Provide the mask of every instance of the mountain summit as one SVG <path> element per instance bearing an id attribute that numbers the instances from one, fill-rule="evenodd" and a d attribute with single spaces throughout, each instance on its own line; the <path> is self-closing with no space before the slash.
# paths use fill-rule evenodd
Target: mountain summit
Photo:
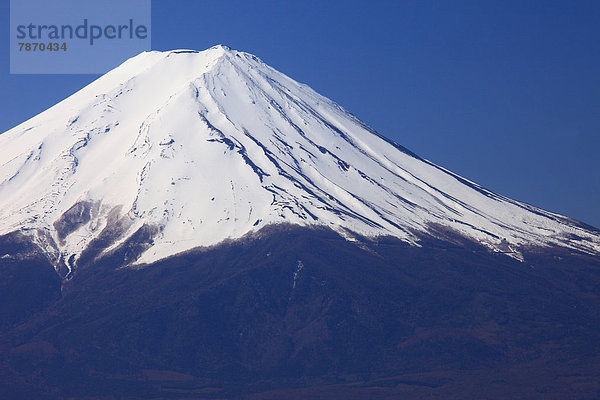
<path id="1" fill-rule="evenodd" d="M 82 261 L 112 251 L 140 233 L 148 237 L 145 245 L 129 255 L 128 262 L 149 263 L 200 246 L 208 246 L 240 237 L 270 224 L 285 223 L 330 227 L 350 241 L 357 235 L 369 237 L 392 236 L 418 246 L 422 236 L 440 237 L 450 232 L 472 239 L 493 251 L 506 252 L 518 258 L 523 246 L 561 246 L 593 254 L 600 252 L 600 236 L 597 231 L 578 222 L 495 194 L 418 156 L 378 134 L 335 103 L 272 68 L 253 55 L 219 45 L 202 52 L 186 50 L 145 52 L 131 59 L 62 102 L 0 136 L 0 235 L 20 230 L 29 236 L 68 271 Z"/>
<path id="2" fill-rule="evenodd" d="M 21 399 L 92 398 L 197 398 L 304 399 L 308 398 L 403 399 L 527 398 L 532 399 L 596 398 L 600 390 L 600 233 L 590 226 L 495 194 L 426 160 L 377 134 L 341 107 L 273 69 L 253 55 L 218 46 L 202 52 L 183 50 L 140 54 L 52 108 L 0 136 L 0 398 Z"/>

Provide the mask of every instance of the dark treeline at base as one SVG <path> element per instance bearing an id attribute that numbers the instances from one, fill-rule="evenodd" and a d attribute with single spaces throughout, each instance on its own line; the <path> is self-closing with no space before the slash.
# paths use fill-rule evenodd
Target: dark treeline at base
<path id="1" fill-rule="evenodd" d="M 247 398 L 431 398 L 592 398 L 600 392 L 600 259 L 559 249 L 529 249 L 523 263 L 502 254 L 492 254 L 471 242 L 424 239 L 421 247 L 412 247 L 394 239 L 348 242 L 330 230 L 283 226 L 266 228 L 252 237 L 173 257 L 142 268 L 120 268 L 124 252 L 117 252 L 78 269 L 70 280 L 61 282 L 50 263 L 22 236 L 15 234 L 0 238 L 0 260 L 0 319 L 0 398 L 224 398 L 240 396 Z"/>

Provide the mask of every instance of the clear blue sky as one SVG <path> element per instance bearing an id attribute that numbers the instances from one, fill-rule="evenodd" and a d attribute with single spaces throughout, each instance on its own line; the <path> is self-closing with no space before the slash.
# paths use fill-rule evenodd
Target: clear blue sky
<path id="1" fill-rule="evenodd" d="M 499 193 L 600 227 L 600 1 L 287 1 L 164 1 L 152 1 L 152 47 L 157 50 L 180 48 L 204 49 L 219 43 L 255 54 L 281 71 L 341 104 L 375 129 L 426 158 Z M 51 106 L 98 77 L 90 75 L 9 75 L 8 42 L 9 0 L 0 0 L 0 64 L 0 133 Z"/>

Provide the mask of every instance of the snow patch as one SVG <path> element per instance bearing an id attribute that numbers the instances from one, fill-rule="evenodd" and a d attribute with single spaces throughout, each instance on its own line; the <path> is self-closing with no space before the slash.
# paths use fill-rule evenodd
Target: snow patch
<path id="1" fill-rule="evenodd" d="M 263 63 L 258 57 L 221 46 L 202 51 L 145 52 L 131 59 L 62 102 L 0 136 L 0 235 L 16 230 L 27 231 L 53 260 L 76 260 L 107 227 L 111 211 L 119 208 L 120 218 L 128 218 L 131 223 L 108 247 L 108 251 L 116 249 L 143 226 L 159 227 L 157 235 L 136 262 L 148 263 L 200 246 L 208 246 L 258 230 L 266 225 L 284 222 L 305 226 L 329 226 L 351 241 L 358 235 L 373 237 L 391 235 L 418 246 L 418 233 L 432 233 L 431 226 L 443 226 L 493 249 L 519 258 L 521 245 L 556 245 L 596 254 L 600 252 L 600 235 L 570 219 L 500 196 L 423 159 L 384 138 L 335 103 Z M 102 205 L 84 222 L 61 237 L 55 225 L 73 206 L 81 202 Z"/>

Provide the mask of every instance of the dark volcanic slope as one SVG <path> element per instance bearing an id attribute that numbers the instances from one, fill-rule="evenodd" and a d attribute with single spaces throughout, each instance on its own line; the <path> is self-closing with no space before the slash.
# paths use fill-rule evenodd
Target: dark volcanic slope
<path id="1" fill-rule="evenodd" d="M 257 236 L 165 260 L 140 270 L 114 269 L 120 260 L 107 258 L 81 269 L 71 281 L 65 282 L 61 299 L 52 283 L 37 291 L 40 297 L 12 307 L 36 317 L 18 321 L 5 311 L 0 349 L 0 392 L 3 398 L 59 397 L 130 398 L 219 398 L 254 393 L 255 398 L 536 398 L 542 399 L 596 398 L 600 390 L 600 260 L 559 250 L 537 254 L 531 249 L 524 263 L 465 242 L 458 245 L 424 239 L 424 248 L 411 247 L 395 239 L 358 244 L 348 242 L 331 231 L 282 226 L 263 229 Z M 3 260 L 0 272 L 6 293 L 15 293 L 23 279 L 31 279 L 27 268 L 16 271 Z M 15 238 L 2 238 L 0 254 L 15 248 Z M 41 260 L 29 263 L 33 269 L 48 270 Z"/>

